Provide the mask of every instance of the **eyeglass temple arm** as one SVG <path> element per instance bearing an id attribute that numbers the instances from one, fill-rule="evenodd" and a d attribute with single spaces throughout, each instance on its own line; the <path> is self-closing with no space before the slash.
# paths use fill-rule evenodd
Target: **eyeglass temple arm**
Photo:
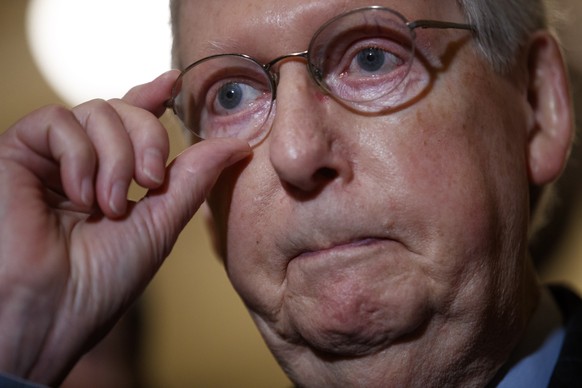
<path id="1" fill-rule="evenodd" d="M 457 23 L 437 21 L 431 20 L 415 20 L 417 21 L 408 22 L 407 25 L 410 30 L 413 30 L 417 28 L 426 28 L 449 29 L 457 29 L 468 30 L 476 33 L 476 29 L 473 25 Z"/>

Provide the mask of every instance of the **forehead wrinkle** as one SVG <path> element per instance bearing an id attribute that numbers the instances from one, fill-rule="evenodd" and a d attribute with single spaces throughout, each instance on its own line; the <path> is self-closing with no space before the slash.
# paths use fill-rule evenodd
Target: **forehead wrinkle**
<path id="1" fill-rule="evenodd" d="M 304 27 L 303 20 L 307 15 L 321 15 L 329 8 L 324 2 L 323 7 L 320 2 L 314 1 L 302 4 L 299 6 L 287 3 L 277 10 L 273 9 L 268 9 L 260 15 L 256 15 L 254 22 L 260 24 L 265 23 L 282 31 L 286 31 L 295 28 L 299 25 Z M 354 8 L 353 0 L 344 0 L 337 2 L 333 8 L 335 14 L 340 14 Z M 330 18 L 324 18 L 325 21 Z"/>
<path id="2" fill-rule="evenodd" d="M 190 62 L 210 55 L 232 53 L 246 54 L 263 61 L 268 61 L 275 57 L 286 53 L 305 50 L 312 36 L 320 25 L 337 15 L 355 8 L 370 5 L 370 0 L 343 0 L 333 1 L 331 7 L 329 1 L 321 0 L 308 1 L 292 0 L 275 4 L 263 1 L 250 1 L 246 3 L 236 2 L 239 6 L 229 7 L 231 0 L 225 0 L 219 4 L 214 3 L 208 12 L 204 12 L 206 22 L 211 18 L 223 16 L 230 10 L 234 10 L 234 16 L 238 19 L 237 23 L 227 23 L 224 30 L 216 36 L 207 36 L 200 41 L 193 38 L 198 35 L 190 31 L 184 36 L 190 36 Z M 451 1 L 418 0 L 407 2 L 399 0 L 383 0 L 372 3 L 389 7 L 401 12 L 409 19 L 438 17 L 450 9 Z M 191 48 L 198 46 L 194 58 Z"/>
<path id="3" fill-rule="evenodd" d="M 265 7 L 263 4 L 259 5 L 260 12 L 250 12 L 251 17 L 247 17 L 245 23 L 239 23 L 235 29 L 231 29 L 229 34 L 224 35 L 203 43 L 200 47 L 205 56 L 209 55 L 231 53 L 238 53 L 250 55 L 256 57 L 258 53 L 254 52 L 262 46 L 257 44 L 257 40 L 266 37 L 265 46 L 273 39 L 278 39 L 282 50 L 300 51 L 307 49 L 307 45 L 316 28 L 311 31 L 306 25 L 316 27 L 336 15 L 354 8 L 354 0 L 343 0 L 331 9 L 334 13 L 330 13 L 330 8 L 324 3 L 316 1 L 304 3 L 300 5 L 287 3 L 279 4 L 275 7 Z M 297 40 L 301 40 L 305 43 L 300 47 L 296 45 Z M 260 35 L 257 36 L 256 26 L 259 26 Z M 318 18 L 317 23 L 313 21 L 314 16 Z M 250 47 L 248 42 L 253 43 Z"/>

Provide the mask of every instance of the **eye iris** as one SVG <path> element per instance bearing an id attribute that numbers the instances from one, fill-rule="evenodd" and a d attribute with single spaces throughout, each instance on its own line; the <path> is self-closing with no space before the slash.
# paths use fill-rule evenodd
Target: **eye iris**
<path id="1" fill-rule="evenodd" d="M 369 72 L 373 72 L 381 69 L 385 62 L 385 59 L 382 50 L 375 48 L 366 48 L 358 53 L 357 60 L 362 69 Z"/>
<path id="2" fill-rule="evenodd" d="M 219 102 L 222 107 L 226 109 L 233 109 L 237 107 L 241 103 L 243 96 L 243 91 L 240 85 L 235 83 L 229 83 L 221 87 L 218 97 Z"/>

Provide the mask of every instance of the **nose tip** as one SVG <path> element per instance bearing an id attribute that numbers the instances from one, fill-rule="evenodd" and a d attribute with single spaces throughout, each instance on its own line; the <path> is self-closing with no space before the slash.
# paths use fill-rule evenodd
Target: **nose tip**
<path id="1" fill-rule="evenodd" d="M 271 162 L 284 187 L 289 191 L 297 195 L 302 194 L 316 193 L 335 180 L 340 176 L 340 167 L 330 157 L 329 150 L 321 149 L 317 150 L 312 147 L 310 148 L 304 148 L 299 152 L 293 152 L 292 148 L 287 148 L 287 152 L 280 150 L 271 154 Z"/>

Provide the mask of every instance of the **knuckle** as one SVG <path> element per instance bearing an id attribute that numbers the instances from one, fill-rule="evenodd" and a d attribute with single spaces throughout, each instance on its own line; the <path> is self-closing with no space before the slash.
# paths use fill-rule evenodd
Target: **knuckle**
<path id="1" fill-rule="evenodd" d="M 77 119 L 82 126 L 89 133 L 96 131 L 100 131 L 106 128 L 113 130 L 123 126 L 116 109 L 108 102 L 102 99 L 94 99 L 78 106 L 79 107 L 74 108 L 74 112 Z"/>
<path id="2" fill-rule="evenodd" d="M 80 120 L 85 121 L 95 115 L 109 115 L 114 113 L 114 110 L 108 102 L 102 99 L 94 99 L 79 105 L 72 110 Z"/>
<path id="3" fill-rule="evenodd" d="M 121 104 L 125 103 L 122 99 L 118 98 L 113 98 L 108 100 L 108 102 L 111 104 Z"/>
<path id="4" fill-rule="evenodd" d="M 46 108 L 48 117 L 49 129 L 48 137 L 49 137 L 55 152 L 63 156 L 76 156 L 77 158 L 83 155 L 91 155 L 93 149 L 83 134 L 84 130 L 79 124 L 79 120 L 71 109 L 58 105 L 51 105 Z"/>
<path id="5" fill-rule="evenodd" d="M 61 105 L 55 104 L 51 104 L 43 108 L 43 115 L 46 116 L 48 122 L 59 122 L 67 120 L 72 117 L 72 112 L 67 108 Z"/>
<path id="6" fill-rule="evenodd" d="M 102 99 L 98 98 L 97 99 L 93 99 L 85 102 L 79 105 L 75 108 L 73 109 L 80 109 L 84 110 L 88 109 L 92 110 L 96 109 L 100 109 L 104 108 L 108 105 L 106 101 Z"/>

